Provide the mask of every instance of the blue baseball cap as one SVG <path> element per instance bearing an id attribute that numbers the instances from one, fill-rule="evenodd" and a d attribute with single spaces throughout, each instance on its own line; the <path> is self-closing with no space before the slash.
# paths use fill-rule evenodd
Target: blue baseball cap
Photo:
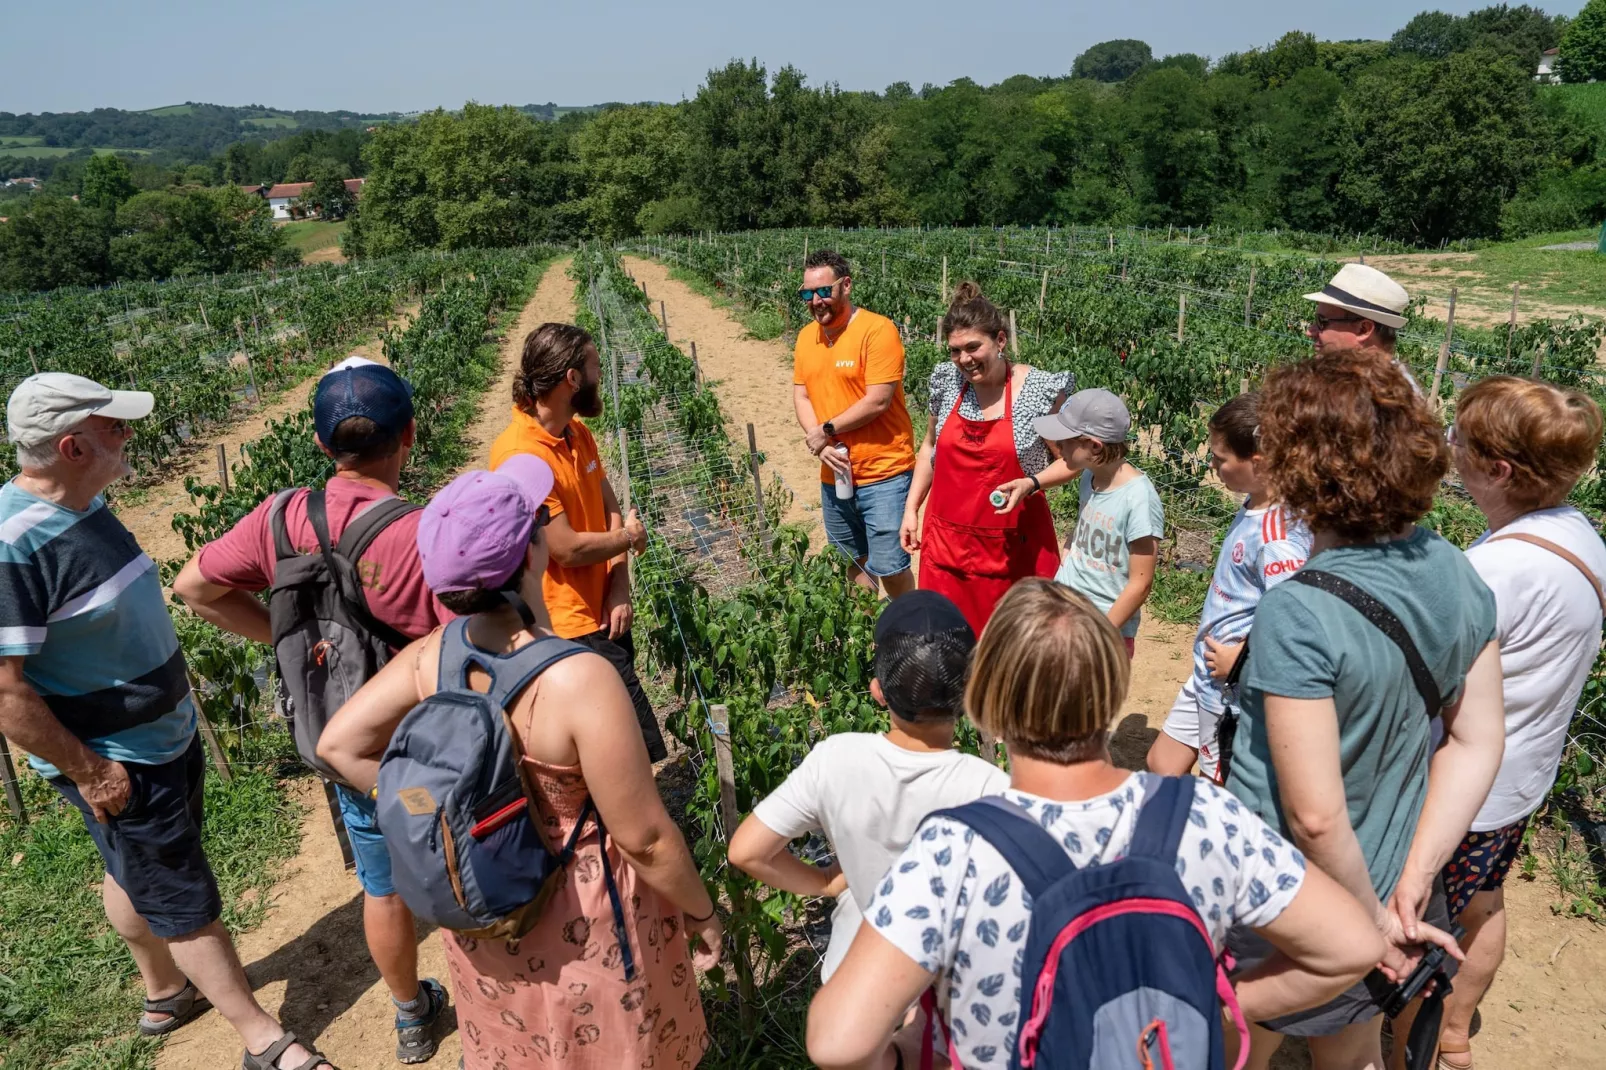
<path id="1" fill-rule="evenodd" d="M 389 367 L 359 356 L 351 356 L 326 372 L 319 381 L 313 402 L 314 424 L 319 439 L 327 446 L 331 444 L 336 430 L 345 419 L 361 416 L 371 420 L 381 434 L 400 434 L 414 417 L 411 386 Z"/>

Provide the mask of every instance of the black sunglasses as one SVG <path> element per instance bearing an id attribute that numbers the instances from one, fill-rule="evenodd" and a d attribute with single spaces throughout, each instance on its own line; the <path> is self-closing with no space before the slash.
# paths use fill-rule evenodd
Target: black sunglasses
<path id="1" fill-rule="evenodd" d="M 811 288 L 801 288 L 798 292 L 799 300 L 805 304 L 817 297 L 822 300 L 831 300 L 837 283 L 824 286 Z"/>

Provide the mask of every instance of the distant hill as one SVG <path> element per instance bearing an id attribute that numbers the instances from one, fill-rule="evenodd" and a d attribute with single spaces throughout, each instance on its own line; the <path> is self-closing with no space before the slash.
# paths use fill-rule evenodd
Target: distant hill
<path id="1" fill-rule="evenodd" d="M 401 113 L 367 114 L 349 111 L 292 111 L 253 105 L 238 107 L 190 102 L 143 111 L 102 108 L 86 112 L 23 114 L 0 112 L 0 147 L 9 142 L 12 149 L 35 146 L 56 151 L 39 155 L 58 155 L 77 149 L 114 146 L 120 149 L 159 151 L 190 159 L 204 159 L 218 153 L 232 143 L 244 140 L 271 140 L 308 129 L 336 130 L 361 127 L 402 118 Z"/>

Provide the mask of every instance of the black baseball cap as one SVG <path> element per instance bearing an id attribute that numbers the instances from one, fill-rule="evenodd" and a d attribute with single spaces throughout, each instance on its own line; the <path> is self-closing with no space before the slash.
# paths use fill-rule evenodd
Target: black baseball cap
<path id="1" fill-rule="evenodd" d="M 315 430 L 325 446 L 331 446 L 337 428 L 346 419 L 359 416 L 371 419 L 380 435 L 400 434 L 414 417 L 411 385 L 388 366 L 357 356 L 352 356 L 336 365 L 322 376 L 316 389 L 313 406 Z"/>
<path id="2" fill-rule="evenodd" d="M 944 595 L 928 590 L 916 590 L 889 602 L 876 623 L 874 672 L 890 710 L 905 720 L 919 720 L 921 714 L 938 710 L 956 718 L 961 712 L 970 659 L 977 641 L 974 632 L 956 605 Z"/>

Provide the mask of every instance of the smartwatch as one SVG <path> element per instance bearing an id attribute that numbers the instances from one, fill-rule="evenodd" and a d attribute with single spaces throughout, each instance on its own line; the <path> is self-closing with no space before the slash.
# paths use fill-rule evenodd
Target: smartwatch
<path id="1" fill-rule="evenodd" d="M 1027 477 L 1032 481 L 1034 487 L 1034 491 L 1038 492 L 1042 492 L 1043 488 L 1037 475 L 1034 474 Z"/>
<path id="2" fill-rule="evenodd" d="M 828 420 L 821 425 L 821 429 L 830 437 L 836 437 L 837 433 L 833 423 Z"/>

